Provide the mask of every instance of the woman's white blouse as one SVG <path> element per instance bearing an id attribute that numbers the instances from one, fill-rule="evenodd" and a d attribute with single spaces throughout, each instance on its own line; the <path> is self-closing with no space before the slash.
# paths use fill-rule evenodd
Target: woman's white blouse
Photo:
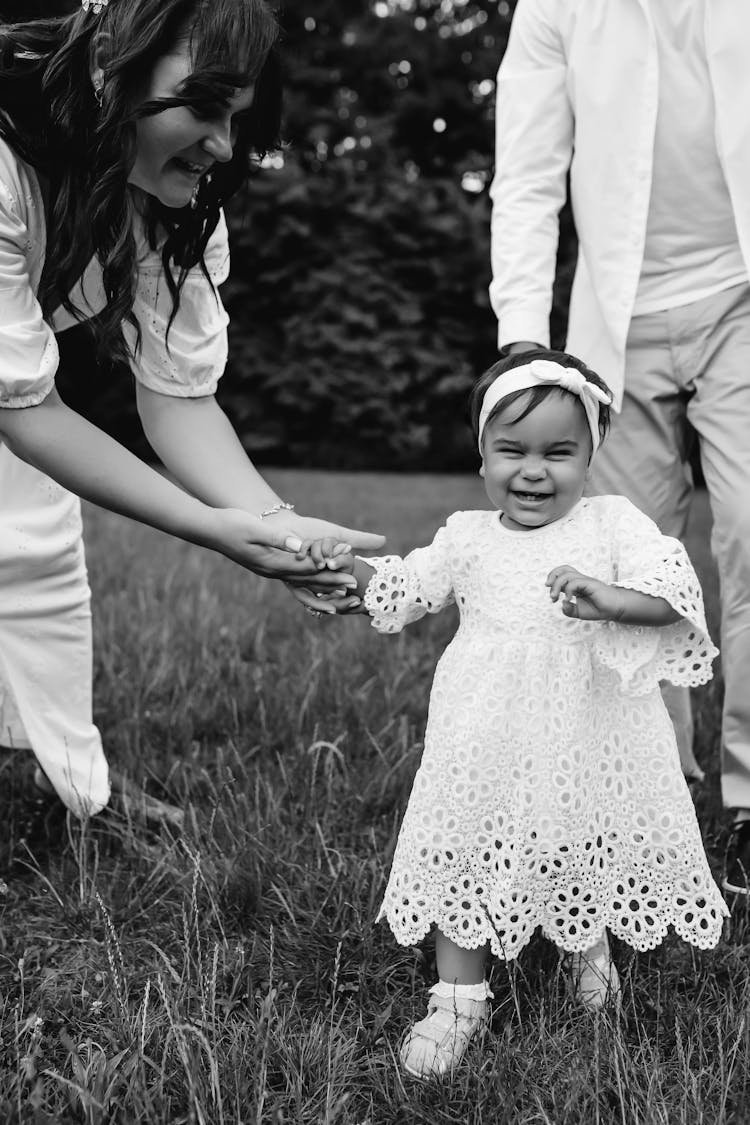
<path id="1" fill-rule="evenodd" d="M 42 194 L 36 174 L 0 139 L 0 407 L 19 407 L 38 405 L 52 389 L 60 358 L 54 334 L 77 323 L 76 318 L 62 308 L 53 316 L 51 325 L 45 321 L 36 296 L 44 262 L 46 231 Z M 172 304 L 159 253 L 148 248 L 144 229 L 135 230 L 140 255 L 134 312 L 141 329 L 141 347 L 130 363 L 136 379 L 151 390 L 176 397 L 197 397 L 213 394 L 226 363 L 228 318 L 219 297 L 199 267 L 190 272 L 182 290 L 179 310 L 166 337 Z M 94 259 L 70 296 L 87 318 L 96 315 L 105 305 L 100 266 Z M 219 286 L 228 277 L 229 257 L 227 228 L 223 215 L 204 255 L 213 286 Z M 132 353 L 135 345 L 135 329 L 127 323 L 122 329 Z"/>

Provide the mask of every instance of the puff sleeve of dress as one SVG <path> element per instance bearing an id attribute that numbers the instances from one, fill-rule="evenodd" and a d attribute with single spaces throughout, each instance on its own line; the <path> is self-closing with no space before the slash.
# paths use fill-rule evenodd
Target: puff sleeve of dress
<path id="1" fill-rule="evenodd" d="M 451 516 L 446 525 L 439 529 L 430 545 L 416 549 L 403 558 L 393 555 L 363 559 L 375 569 L 364 594 L 363 602 L 371 617 L 371 626 L 381 633 L 396 633 L 428 613 L 436 613 L 454 602 L 453 580 L 451 563 L 456 516 Z"/>
<path id="2" fill-rule="evenodd" d="M 140 238 L 139 272 L 136 296 L 133 310 L 141 329 L 141 348 L 134 354 L 136 335 L 132 325 L 124 325 L 125 338 L 134 356 L 131 366 L 136 379 L 148 389 L 166 395 L 185 398 L 213 395 L 227 361 L 227 333 L 228 317 L 216 288 L 227 279 L 229 271 L 229 249 L 226 223 L 223 214 L 208 244 L 204 255 L 210 282 L 199 267 L 194 267 L 187 276 L 181 292 L 179 309 L 167 333 L 172 307 L 172 298 L 168 288 L 159 251 L 150 249 L 144 237 Z"/>
<path id="3" fill-rule="evenodd" d="M 36 178 L 26 166 L 16 158 L 6 144 L 0 140 L 0 408 L 22 408 L 39 404 L 51 392 L 59 362 L 58 348 L 52 329 L 45 321 L 36 294 L 43 261 L 44 221 L 42 198 Z"/>
<path id="4" fill-rule="evenodd" d="M 655 523 L 623 497 L 609 497 L 614 571 L 613 582 L 617 585 L 666 600 L 681 617 L 677 623 L 658 627 L 635 626 L 610 622 L 604 625 L 594 650 L 601 663 L 620 674 L 622 688 L 632 695 L 646 694 L 662 679 L 683 686 L 695 686 L 708 682 L 712 676 L 712 662 L 719 653 L 708 635 L 701 587 L 683 545 L 676 539 L 662 535 Z"/>

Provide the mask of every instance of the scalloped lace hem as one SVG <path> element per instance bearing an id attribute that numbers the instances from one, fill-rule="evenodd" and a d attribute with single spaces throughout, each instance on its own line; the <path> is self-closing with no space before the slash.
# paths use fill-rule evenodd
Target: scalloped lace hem
<path id="1" fill-rule="evenodd" d="M 483 929 L 467 934 L 458 929 L 447 927 L 444 920 L 437 912 L 432 916 L 426 916 L 406 932 L 394 924 L 388 911 L 383 907 L 377 917 L 376 922 L 386 921 L 396 941 L 401 947 L 410 947 L 420 943 L 435 926 L 460 948 L 473 950 L 489 943 L 493 956 L 506 961 L 515 960 L 528 945 L 537 930 L 561 950 L 568 953 L 583 952 L 598 941 L 606 931 L 639 952 L 645 952 L 658 946 L 665 940 L 671 927 L 682 940 L 702 950 L 713 949 L 721 939 L 725 919 L 730 912 L 721 899 L 715 910 L 715 916 L 703 926 L 691 925 L 673 911 L 665 913 L 644 933 L 639 934 L 623 924 L 614 910 L 606 911 L 596 925 L 589 928 L 576 940 L 563 934 L 540 917 L 532 917 L 512 942 L 503 942 L 489 922 Z"/>

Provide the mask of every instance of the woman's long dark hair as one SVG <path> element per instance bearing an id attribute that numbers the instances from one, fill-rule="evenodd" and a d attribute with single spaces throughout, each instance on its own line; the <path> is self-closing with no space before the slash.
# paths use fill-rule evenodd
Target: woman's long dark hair
<path id="1" fill-rule="evenodd" d="M 187 271 L 198 264 L 206 272 L 203 253 L 219 219 L 220 208 L 242 185 L 250 175 L 253 159 L 278 146 L 281 114 L 281 75 L 277 53 L 278 23 L 266 0 L 112 0 L 100 15 L 81 11 L 69 16 L 0 27 L 0 134 L 20 158 L 34 167 L 49 183 L 46 260 L 38 298 L 47 317 L 60 305 L 80 316 L 68 296 L 94 254 L 101 264 L 107 305 L 95 324 L 100 354 L 123 359 L 127 353 L 120 326 L 127 319 L 138 328 L 133 309 L 137 272 L 137 250 L 133 232 L 134 202 L 127 180 L 136 155 L 136 121 L 180 104 L 211 112 L 238 89 L 256 83 L 252 108 L 237 118 L 239 130 L 231 162 L 214 166 L 210 180 L 202 179 L 194 208 L 169 209 L 148 195 L 146 221 L 151 246 L 160 248 L 175 315 Z M 175 98 L 138 104 L 145 77 L 182 37 L 189 37 L 195 66 Z M 97 103 L 90 76 L 97 44 L 105 81 L 101 107 Z"/>

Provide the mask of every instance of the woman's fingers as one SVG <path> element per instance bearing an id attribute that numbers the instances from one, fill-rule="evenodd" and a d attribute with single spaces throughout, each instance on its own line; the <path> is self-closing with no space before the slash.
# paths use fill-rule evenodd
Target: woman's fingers
<path id="1" fill-rule="evenodd" d="M 284 576 L 292 585 L 308 586 L 317 592 L 328 593 L 337 588 L 342 588 L 348 591 L 357 589 L 357 581 L 354 575 L 343 572 L 337 572 L 326 569 L 318 570 L 310 559 L 300 564 L 295 564 L 306 568 L 296 573 L 292 571 Z"/>
<path id="2" fill-rule="evenodd" d="M 216 513 L 218 529 L 213 545 L 235 561 L 262 576 L 292 581 L 296 584 L 305 584 L 305 579 L 315 576 L 314 587 L 329 588 L 337 587 L 356 588 L 357 582 L 353 575 L 345 573 L 350 553 L 333 554 L 339 543 L 350 547 L 348 538 L 337 534 L 339 530 L 324 521 L 302 519 L 293 531 L 289 524 L 271 519 L 261 519 L 239 509 L 225 509 Z M 315 540 L 321 538 L 327 541 L 327 547 L 316 547 Z M 325 561 L 326 549 L 331 554 L 330 564 Z M 311 555 L 315 549 L 317 562 Z"/>
<path id="3" fill-rule="evenodd" d="M 347 596 L 335 602 L 335 610 L 337 615 L 342 615 L 355 612 L 365 612 L 363 609 L 361 598 L 357 596 Z"/>
<path id="4" fill-rule="evenodd" d="M 384 536 L 348 528 L 330 521 L 299 515 L 287 522 L 287 526 L 294 529 L 302 538 L 319 539 L 332 538 L 339 542 L 346 544 L 353 550 L 376 550 L 383 546 L 385 540 Z"/>
<path id="5" fill-rule="evenodd" d="M 334 532 L 340 540 L 348 544 L 352 550 L 376 550 L 380 548 L 385 544 L 386 540 L 385 536 L 378 534 L 362 532 L 344 527 L 337 527 Z"/>
<path id="6" fill-rule="evenodd" d="M 335 590 L 328 594 L 317 594 L 308 586 L 295 586 L 286 582 L 287 587 L 298 602 L 309 612 L 317 616 L 324 615 L 330 616 L 354 610 L 361 605 L 361 600 L 358 596 L 347 595 L 342 591 Z"/>
<path id="7" fill-rule="evenodd" d="M 312 590 L 304 586 L 297 586 L 286 583 L 287 587 L 290 591 L 295 599 L 308 611 L 318 616 L 325 615 L 334 615 L 336 611 L 335 607 L 326 599 L 316 596 Z"/>
<path id="8" fill-rule="evenodd" d="M 310 556 L 296 557 L 287 552 L 255 545 L 254 549 L 246 549 L 239 561 L 252 570 L 265 577 L 280 579 L 298 586 L 310 586 L 315 589 L 325 591 L 338 587 L 354 589 L 358 586 L 354 574 L 326 569 L 319 569 Z"/>

